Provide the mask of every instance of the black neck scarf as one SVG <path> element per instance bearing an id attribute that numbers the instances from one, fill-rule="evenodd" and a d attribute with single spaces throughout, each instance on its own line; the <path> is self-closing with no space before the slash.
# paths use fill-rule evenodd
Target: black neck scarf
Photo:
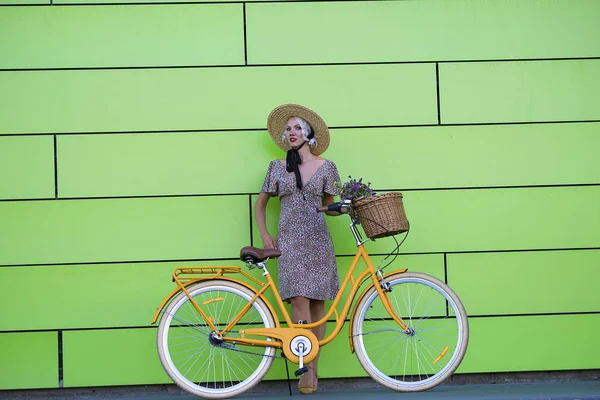
<path id="1" fill-rule="evenodd" d="M 301 176 L 298 165 L 302 163 L 302 160 L 299 154 L 298 150 L 303 147 L 306 141 L 296 149 L 292 148 L 287 151 L 286 162 L 286 168 L 287 172 L 294 172 L 296 178 L 296 182 L 297 188 L 301 190 L 303 186 Z"/>

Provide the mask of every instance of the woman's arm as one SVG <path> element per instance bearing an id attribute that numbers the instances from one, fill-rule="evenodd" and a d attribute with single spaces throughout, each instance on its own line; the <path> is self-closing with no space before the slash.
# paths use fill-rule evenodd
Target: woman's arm
<path id="1" fill-rule="evenodd" d="M 258 197 L 255 207 L 255 211 L 257 223 L 261 238 L 264 248 L 276 248 L 277 246 L 275 239 L 270 235 L 266 226 L 266 207 L 268 202 L 270 198 L 269 193 L 261 192 Z"/>

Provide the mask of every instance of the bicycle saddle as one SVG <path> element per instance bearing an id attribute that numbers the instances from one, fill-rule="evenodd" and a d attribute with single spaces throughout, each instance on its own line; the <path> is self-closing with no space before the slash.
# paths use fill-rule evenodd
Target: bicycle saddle
<path id="1" fill-rule="evenodd" d="M 263 249 L 251 246 L 245 246 L 240 251 L 240 259 L 246 262 L 250 261 L 253 263 L 258 263 L 263 261 L 269 258 L 275 258 L 280 256 L 281 252 L 277 249 Z"/>

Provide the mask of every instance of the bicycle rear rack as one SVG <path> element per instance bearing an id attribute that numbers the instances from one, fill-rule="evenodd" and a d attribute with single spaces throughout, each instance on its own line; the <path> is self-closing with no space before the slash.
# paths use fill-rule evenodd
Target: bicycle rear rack
<path id="1" fill-rule="evenodd" d="M 221 277 L 228 274 L 240 274 L 254 283 L 262 287 L 266 285 L 266 283 L 256 278 L 242 270 L 242 268 L 238 266 L 206 266 L 202 267 L 184 267 L 176 268 L 173 272 L 172 278 L 173 282 L 176 282 L 179 287 L 185 287 L 198 281 L 213 279 Z"/>

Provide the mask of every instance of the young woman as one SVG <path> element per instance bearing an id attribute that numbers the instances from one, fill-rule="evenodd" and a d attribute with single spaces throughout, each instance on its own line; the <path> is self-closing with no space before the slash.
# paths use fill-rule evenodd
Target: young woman
<path id="1" fill-rule="evenodd" d="M 274 109 L 268 117 L 268 131 L 278 147 L 287 152 L 286 159 L 271 161 L 256 204 L 256 216 L 261 238 L 265 248 L 278 248 L 282 254 L 278 259 L 279 289 L 282 299 L 291 303 L 293 321 L 316 322 L 325 316 L 324 300 L 333 300 L 339 289 L 339 280 L 332 240 L 323 213 L 316 213 L 316 207 L 333 203 L 338 190 L 334 183 L 341 181 L 334 162 L 319 157 L 329 146 L 329 131 L 324 121 L 317 113 L 301 105 L 285 104 Z M 265 210 L 271 196 L 279 196 L 281 205 L 276 241 L 267 230 Z M 299 379 L 298 388 L 303 394 L 310 394 L 317 390 L 318 355 L 312 362 L 307 364 L 308 371 Z M 325 325 L 312 329 L 319 340 L 324 339 Z M 326 212 L 330 215 L 341 215 L 335 212 Z"/>

